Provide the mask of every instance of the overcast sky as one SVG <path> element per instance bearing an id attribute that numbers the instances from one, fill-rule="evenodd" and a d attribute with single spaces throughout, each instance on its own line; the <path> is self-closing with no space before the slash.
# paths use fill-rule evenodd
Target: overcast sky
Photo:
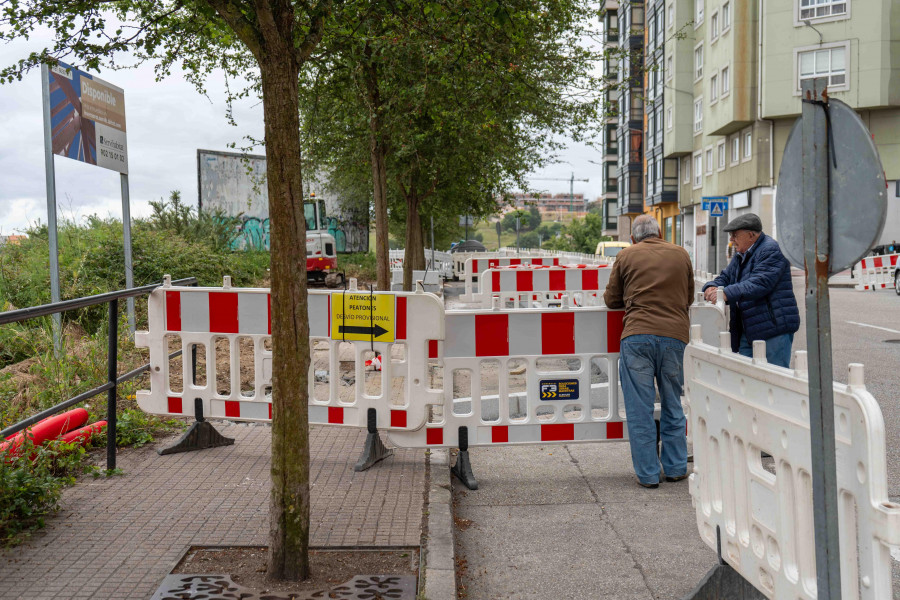
<path id="1" fill-rule="evenodd" d="M 178 74 L 159 82 L 155 81 L 152 65 L 131 70 L 107 71 L 92 74 L 125 90 L 131 212 L 133 218 L 149 214 L 149 201 L 165 197 L 173 190 L 180 190 L 184 200 L 197 206 L 197 149 L 228 150 L 228 143 L 243 144 L 245 134 L 261 138 L 263 129 L 262 105 L 257 101 L 247 101 L 235 106 L 236 128 L 225 119 L 224 80 L 216 76 L 208 82 L 208 98 L 201 95 Z M 0 109 L 6 132 L 6 142 L 0 145 L 0 236 L 15 233 L 35 221 L 47 223 L 47 202 L 44 158 L 40 71 L 34 71 L 17 83 L 0 85 Z M 121 218 L 120 175 L 116 172 L 57 156 L 55 160 L 58 218 L 80 219 L 91 214 Z M 599 162 L 601 157 L 597 151 L 574 144 L 562 157 L 563 162 L 535 173 L 535 177 L 568 179 L 574 171 L 576 179 L 591 179 L 589 183 L 575 182 L 574 193 L 585 193 L 591 200 L 599 195 L 601 187 L 600 167 L 590 161 Z M 0 65 L 5 66 L 47 43 L 49 38 L 37 36 L 30 42 L 0 46 Z M 555 192 L 569 192 L 569 182 L 534 180 L 534 188 Z"/>

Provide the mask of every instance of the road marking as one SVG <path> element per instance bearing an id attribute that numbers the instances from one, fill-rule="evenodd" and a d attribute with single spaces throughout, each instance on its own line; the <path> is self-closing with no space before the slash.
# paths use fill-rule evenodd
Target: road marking
<path id="1" fill-rule="evenodd" d="M 873 325 L 862 323 L 851 321 L 846 321 L 846 323 L 880 330 L 885 331 L 892 333 L 900 334 L 900 331 L 888 328 Z"/>

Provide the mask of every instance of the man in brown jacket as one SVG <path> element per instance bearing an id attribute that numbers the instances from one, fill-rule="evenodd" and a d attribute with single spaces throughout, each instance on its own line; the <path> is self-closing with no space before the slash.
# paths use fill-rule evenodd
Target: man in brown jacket
<path id="1" fill-rule="evenodd" d="M 607 308 L 626 308 L 620 351 L 619 372 L 623 393 L 634 469 L 640 486 L 657 489 L 660 478 L 660 461 L 667 481 L 678 481 L 687 478 L 686 421 L 680 399 L 683 387 L 683 353 L 689 338 L 689 308 L 695 291 L 691 260 L 684 249 L 661 239 L 658 223 L 651 215 L 641 215 L 634 220 L 632 228 L 632 246 L 620 251 L 615 260 L 604 298 Z M 660 433 L 662 444 L 661 455 L 657 456 L 657 433 L 653 415 L 656 396 L 655 381 L 661 404 Z"/>

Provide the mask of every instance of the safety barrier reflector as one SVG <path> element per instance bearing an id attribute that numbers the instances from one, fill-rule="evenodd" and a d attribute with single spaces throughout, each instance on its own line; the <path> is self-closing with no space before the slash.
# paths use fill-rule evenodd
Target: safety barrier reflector
<path id="1" fill-rule="evenodd" d="M 308 302 L 311 356 L 309 379 L 309 419 L 311 423 L 366 427 L 368 408 L 377 408 L 377 428 L 415 429 L 424 426 L 428 404 L 441 404 L 441 392 L 427 389 L 428 340 L 444 339 L 443 305 L 437 297 L 422 292 L 309 291 Z M 220 288 L 160 287 L 149 296 L 149 331 L 136 333 L 136 346 L 150 348 L 150 390 L 137 391 L 137 401 L 142 410 L 151 414 L 193 416 L 195 398 L 201 399 L 204 416 L 249 421 L 269 421 L 272 417 L 271 301 L 268 289 L 240 289 L 227 286 Z M 168 354 L 180 349 L 183 355 L 170 361 Z M 193 366 L 195 351 L 198 365 Z"/>
<path id="2" fill-rule="evenodd" d="M 618 356 L 624 311 L 592 308 L 513 310 L 463 310 L 446 312 L 446 340 L 429 349 L 441 351 L 441 368 L 443 403 L 434 409 L 425 429 L 416 431 L 389 431 L 388 436 L 394 444 L 404 447 L 458 447 L 460 427 L 467 428 L 469 445 L 526 444 L 553 442 L 584 442 L 619 441 L 627 439 L 618 375 Z"/>
<path id="3" fill-rule="evenodd" d="M 796 353 L 794 371 L 766 363 L 764 342 L 755 342 L 752 359 L 703 343 L 698 327 L 692 327 L 692 341 L 685 353 L 685 392 L 693 435 L 694 469 L 689 483 L 701 537 L 715 550 L 717 526 L 720 530 L 722 558 L 767 597 L 812 600 L 817 597 L 813 515 L 808 383 L 805 352 Z M 900 505 L 888 502 L 884 426 L 880 406 L 864 386 L 862 365 L 850 365 L 849 385 L 834 383 L 834 397 L 842 599 L 880 600 L 892 597 L 890 548 L 900 544 Z M 728 335 L 722 335 L 723 346 L 728 346 Z"/>

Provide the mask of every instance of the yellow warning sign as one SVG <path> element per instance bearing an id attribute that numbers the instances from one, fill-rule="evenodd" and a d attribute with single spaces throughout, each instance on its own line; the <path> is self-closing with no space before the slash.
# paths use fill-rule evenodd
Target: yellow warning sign
<path id="1" fill-rule="evenodd" d="M 362 292 L 338 292 L 331 295 L 331 339 L 356 340 L 386 342 L 395 342 L 395 296 L 391 294 L 370 294 Z"/>

